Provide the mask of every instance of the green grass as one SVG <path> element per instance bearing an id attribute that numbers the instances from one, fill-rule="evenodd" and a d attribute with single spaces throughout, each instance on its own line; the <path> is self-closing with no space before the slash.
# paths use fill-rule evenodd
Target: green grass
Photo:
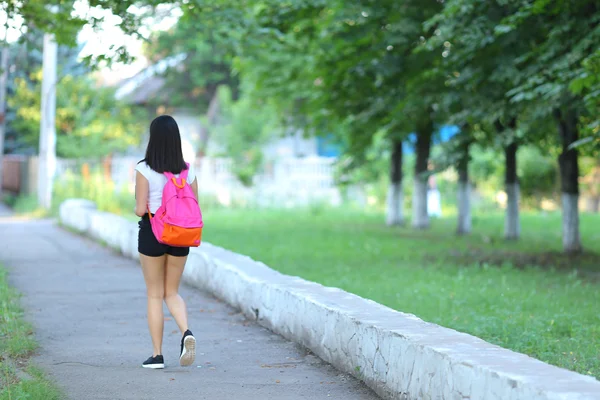
<path id="1" fill-rule="evenodd" d="M 2 202 L 9 206 L 16 215 L 23 217 L 38 218 L 42 218 L 48 216 L 49 212 L 45 210 L 38 206 L 37 197 L 32 195 L 24 196 L 17 196 L 9 194 L 5 194 L 2 199 Z"/>
<path id="2" fill-rule="evenodd" d="M 71 173 L 67 173 L 55 181 L 53 188 L 52 206 L 50 210 L 45 210 L 38 205 L 37 195 L 25 195 L 17 196 L 8 194 L 3 197 L 2 201 L 10 207 L 16 215 L 25 217 L 38 218 L 58 215 L 60 205 L 67 199 L 76 198 L 88 199 L 96 203 L 99 210 L 121 215 L 131 214 L 135 203 L 133 194 L 128 191 L 126 187 L 117 187 L 100 172 L 93 172 L 87 179 Z"/>
<path id="3" fill-rule="evenodd" d="M 560 215 L 527 214 L 522 216 L 522 241 L 509 243 L 502 240 L 503 218 L 500 214 L 474 217 L 474 233 L 468 237 L 454 236 L 455 218 L 434 220 L 430 231 L 415 231 L 409 228 L 388 228 L 383 225 L 383 215 L 334 210 L 278 211 L 230 210 L 204 209 L 206 241 L 249 255 L 284 273 L 298 276 L 330 286 L 338 287 L 401 311 L 415 314 L 425 320 L 475 335 L 498 345 L 527 354 L 546 362 L 600 378 L 600 292 L 596 277 L 600 269 L 600 257 L 592 253 L 572 259 L 561 255 Z M 592 252 L 600 248 L 600 216 L 583 215 L 581 225 L 584 246 Z"/>
<path id="4" fill-rule="evenodd" d="M 16 291 L 8 286 L 6 270 L 0 265 L 0 400 L 18 400 L 22 399 L 35 400 L 58 400 L 62 398 L 60 391 L 50 382 L 44 376 L 41 370 L 28 364 L 28 358 L 36 348 L 36 343 L 33 338 L 31 325 L 23 320 L 23 312 L 19 304 L 19 296 Z"/>
<path id="5" fill-rule="evenodd" d="M 20 380 L 18 379 L 13 369 L 3 364 L 0 368 L 3 375 L 3 382 L 9 383 L 0 387 L 0 400 L 20 400 L 24 399 L 31 400 L 60 400 L 64 398 L 62 393 L 53 383 L 46 379 L 43 372 L 38 368 L 29 366 L 25 369 L 25 373 L 31 378 Z"/>
<path id="6" fill-rule="evenodd" d="M 30 325 L 22 319 L 22 311 L 19 305 L 19 296 L 14 290 L 8 286 L 6 270 L 0 266 L 0 354 L 7 355 L 12 358 L 18 358 L 28 356 L 36 347 L 35 342 L 32 337 L 32 330 Z"/>

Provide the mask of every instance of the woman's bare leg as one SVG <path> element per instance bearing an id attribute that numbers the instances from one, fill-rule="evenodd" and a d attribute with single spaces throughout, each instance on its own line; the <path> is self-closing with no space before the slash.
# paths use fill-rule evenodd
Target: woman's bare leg
<path id="1" fill-rule="evenodd" d="M 166 266 L 164 284 L 165 301 L 170 312 L 183 335 L 188 328 L 188 322 L 186 305 L 183 299 L 178 292 L 180 283 L 187 257 L 179 257 L 168 255 L 166 257 Z"/>
<path id="2" fill-rule="evenodd" d="M 165 266 L 166 256 L 155 257 L 151 257 L 140 254 L 140 259 L 147 289 L 147 306 L 148 324 L 152 340 L 153 348 L 153 356 L 162 355 L 162 345 L 164 325 L 163 305 L 165 278 Z"/>

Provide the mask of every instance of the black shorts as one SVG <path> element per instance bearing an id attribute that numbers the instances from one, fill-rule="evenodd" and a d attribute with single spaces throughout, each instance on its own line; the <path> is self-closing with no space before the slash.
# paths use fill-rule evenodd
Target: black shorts
<path id="1" fill-rule="evenodd" d="M 152 230 L 148 215 L 144 215 L 139 222 L 138 245 L 138 252 L 146 256 L 155 257 L 159 257 L 166 254 L 179 257 L 184 257 L 189 255 L 189 247 L 175 247 L 166 245 L 158 242 Z"/>

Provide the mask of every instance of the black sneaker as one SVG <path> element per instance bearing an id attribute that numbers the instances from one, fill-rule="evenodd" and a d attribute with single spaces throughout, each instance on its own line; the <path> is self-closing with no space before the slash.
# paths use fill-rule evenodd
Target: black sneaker
<path id="1" fill-rule="evenodd" d="M 143 368 L 158 369 L 163 369 L 164 367 L 164 360 L 163 355 L 158 355 L 154 357 L 149 357 L 142 365 Z"/>
<path id="2" fill-rule="evenodd" d="M 181 341 L 180 366 L 189 366 L 193 364 L 195 359 L 196 347 L 196 341 L 191 331 L 187 330 L 184 334 Z"/>

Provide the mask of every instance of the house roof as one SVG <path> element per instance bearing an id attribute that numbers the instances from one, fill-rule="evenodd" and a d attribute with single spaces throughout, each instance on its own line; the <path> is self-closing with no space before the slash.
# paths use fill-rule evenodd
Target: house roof
<path id="1" fill-rule="evenodd" d="M 158 76 L 148 77 L 142 84 L 134 90 L 127 96 L 123 99 L 126 101 L 133 104 L 139 104 L 139 105 L 148 103 L 152 99 L 158 100 L 162 100 L 166 94 L 162 90 L 164 86 L 165 82 L 165 78 Z"/>
<path id="2" fill-rule="evenodd" d="M 178 55 L 164 59 L 144 69 L 132 77 L 121 82 L 118 86 L 115 96 L 117 99 L 126 101 L 135 104 L 145 104 L 152 100 L 164 98 L 167 94 L 161 89 L 164 87 L 165 81 L 162 75 L 168 68 L 175 66 L 181 63 L 188 56 L 185 54 L 178 54 Z"/>

